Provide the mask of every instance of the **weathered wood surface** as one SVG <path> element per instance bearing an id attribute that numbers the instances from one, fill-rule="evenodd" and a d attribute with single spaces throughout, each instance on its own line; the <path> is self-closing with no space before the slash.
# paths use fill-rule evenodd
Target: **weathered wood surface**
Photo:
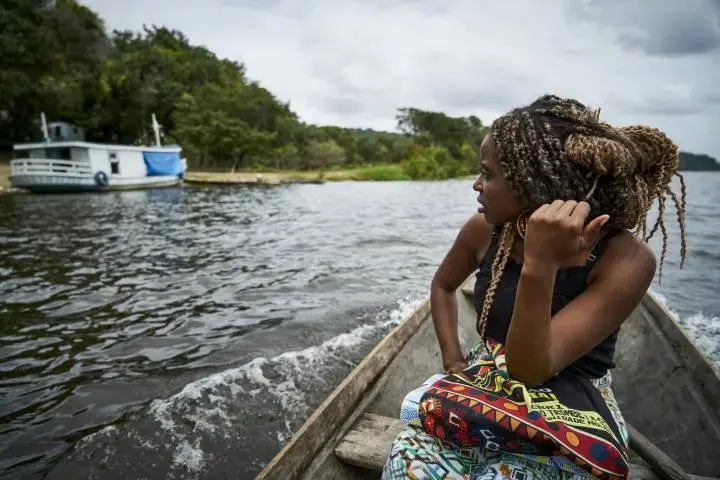
<path id="1" fill-rule="evenodd" d="M 357 409 L 352 412 L 348 418 L 336 431 L 306 470 L 302 473 L 301 480 L 376 480 L 377 476 L 373 471 L 357 467 L 344 462 L 333 453 L 335 448 L 363 414 L 371 402 L 383 389 L 387 388 L 389 377 L 383 375 L 379 381 L 369 390 L 367 396 L 362 399 Z"/>
<path id="2" fill-rule="evenodd" d="M 630 435 L 630 445 L 633 450 L 637 451 L 642 458 L 649 464 L 653 471 L 657 472 L 658 476 L 664 480 L 689 480 L 689 476 L 685 473 L 681 467 L 636 429 L 628 423 L 627 427 Z"/>
<path id="3" fill-rule="evenodd" d="M 430 309 L 428 300 L 410 316 L 388 333 L 351 373 L 345 378 L 293 436 L 285 446 L 259 474 L 256 479 L 276 479 L 291 480 L 299 478 L 337 430 L 352 413 L 371 387 L 378 379 L 392 359 L 401 351 L 403 347 L 429 315 Z"/>
<path id="4" fill-rule="evenodd" d="M 687 374 L 691 376 L 693 382 L 709 405 L 711 410 L 717 414 L 720 410 L 720 369 L 708 358 L 706 354 L 695 345 L 678 322 L 675 316 L 656 296 L 653 292 L 648 292 L 641 303 L 646 309 L 669 344 L 678 356 Z"/>
<path id="5" fill-rule="evenodd" d="M 404 427 L 404 423 L 399 419 L 370 414 L 363 414 L 358 422 L 345 436 L 335 449 L 335 454 L 343 461 L 359 467 L 377 471 L 382 469 L 393 441 Z"/>
<path id="6" fill-rule="evenodd" d="M 335 449 L 335 455 L 345 463 L 376 472 L 380 472 L 382 469 L 393 441 L 404 427 L 404 423 L 398 419 L 369 414 L 363 414 L 353 428 L 349 430 L 345 436 L 339 443 Z M 660 480 L 665 477 L 660 476 L 649 468 L 643 465 L 632 463 L 630 467 L 630 480 Z M 680 471 L 685 479 L 692 480 L 704 480 L 706 478 L 687 475 Z"/>
<path id="7" fill-rule="evenodd" d="M 720 476 L 720 456 L 712 454 L 720 451 L 720 412 L 712 407 L 713 400 L 705 395 L 706 389 L 701 389 L 697 382 L 697 374 L 690 363 L 686 363 L 664 331 L 669 329 L 679 331 L 671 317 L 653 315 L 644 302 L 623 325 L 616 346 L 615 360 L 618 367 L 613 372 L 613 389 L 624 418 L 689 473 L 711 476 Z M 691 349 L 686 349 L 685 355 L 691 355 Z"/>

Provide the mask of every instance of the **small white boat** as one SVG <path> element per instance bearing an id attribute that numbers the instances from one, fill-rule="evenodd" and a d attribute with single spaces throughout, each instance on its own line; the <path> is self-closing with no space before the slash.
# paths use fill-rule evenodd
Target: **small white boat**
<path id="1" fill-rule="evenodd" d="M 117 145 L 85 142 L 81 130 L 67 123 L 55 122 L 47 126 L 42 115 L 42 128 L 45 138 L 44 142 L 18 144 L 14 145 L 14 158 L 11 162 L 10 180 L 12 187 L 25 189 L 37 193 L 48 192 L 108 191 L 112 190 L 167 187 L 182 184 L 187 162 L 181 156 L 181 146 L 160 146 L 159 126 L 153 114 L 153 122 L 157 146 L 143 146 Z"/>

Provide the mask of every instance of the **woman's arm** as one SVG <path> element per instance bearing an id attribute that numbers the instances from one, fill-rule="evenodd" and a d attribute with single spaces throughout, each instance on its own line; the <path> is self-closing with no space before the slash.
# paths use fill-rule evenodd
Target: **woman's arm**
<path id="1" fill-rule="evenodd" d="M 551 306 L 555 277 L 561 264 L 562 236 L 542 234 L 536 229 L 535 246 L 528 243 L 533 241 L 529 223 L 525 247 L 525 260 L 517 289 L 515 305 L 506 343 L 506 362 L 510 376 L 530 386 L 542 384 L 555 374 L 599 344 L 622 324 L 640 302 L 649 287 L 655 272 L 655 257 L 645 243 L 626 233 L 618 235 L 611 240 L 603 256 L 594 268 L 586 290 L 551 318 Z M 592 221 L 584 233 L 595 241 L 602 221 Z M 541 221 L 545 222 L 546 232 L 561 231 L 564 227 L 539 215 Z M 584 218 L 581 211 L 574 220 L 579 231 L 583 232 Z M 574 247 L 578 251 L 588 246 L 583 239 Z M 565 252 L 569 258 L 573 248 L 568 248 Z"/>
<path id="2" fill-rule="evenodd" d="M 444 370 L 449 371 L 454 371 L 463 367 L 465 363 L 458 336 L 457 319 L 457 306 L 455 295 L 457 289 L 476 267 L 478 257 L 485 253 L 490 243 L 492 226 L 486 222 L 483 215 L 476 213 L 462 227 L 449 251 L 441 263 L 432 280 L 430 293 L 432 317 L 442 356 Z"/>

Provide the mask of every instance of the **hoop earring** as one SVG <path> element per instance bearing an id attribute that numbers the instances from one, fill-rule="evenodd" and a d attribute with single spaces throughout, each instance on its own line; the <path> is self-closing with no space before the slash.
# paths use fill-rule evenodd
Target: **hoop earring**
<path id="1" fill-rule="evenodd" d="M 516 220 L 515 225 L 518 235 L 524 240 L 527 229 L 527 225 L 532 212 L 531 210 L 526 210 L 519 215 Z"/>

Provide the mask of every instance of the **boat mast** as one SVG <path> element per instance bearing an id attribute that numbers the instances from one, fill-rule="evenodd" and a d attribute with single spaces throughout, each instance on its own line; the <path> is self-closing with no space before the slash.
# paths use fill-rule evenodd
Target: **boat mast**
<path id="1" fill-rule="evenodd" d="M 50 139 L 47 125 L 46 118 L 44 112 L 41 112 L 41 130 L 43 134 L 44 140 L 46 143 L 50 143 Z"/>
<path id="2" fill-rule="evenodd" d="M 161 146 L 160 135 L 160 126 L 158 122 L 157 121 L 156 116 L 153 112 L 152 115 L 152 123 L 153 129 L 155 134 L 156 146 L 159 147 Z"/>

